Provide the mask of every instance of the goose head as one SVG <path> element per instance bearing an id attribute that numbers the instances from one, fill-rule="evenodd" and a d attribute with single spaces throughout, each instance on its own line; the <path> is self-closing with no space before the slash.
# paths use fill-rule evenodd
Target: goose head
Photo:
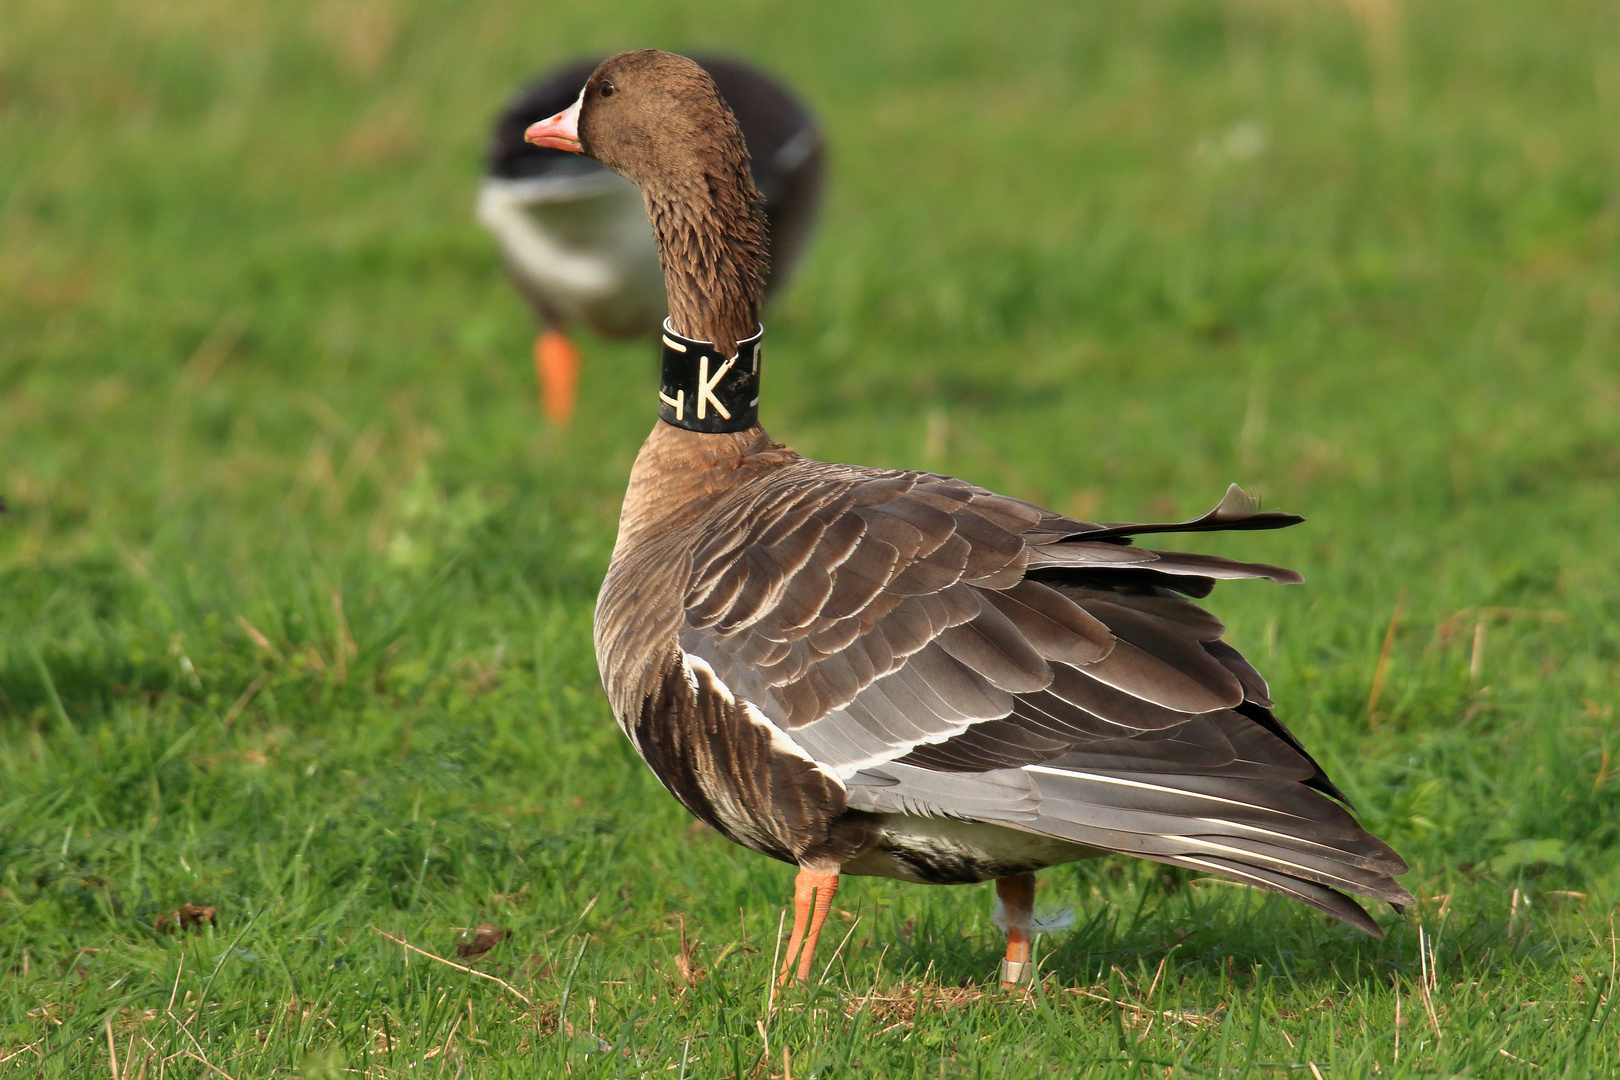
<path id="1" fill-rule="evenodd" d="M 759 193 L 752 179 L 747 145 L 735 117 L 706 71 L 691 59 L 657 50 L 638 50 L 609 57 L 593 72 L 573 106 L 528 128 L 524 138 L 537 145 L 584 154 L 639 186 L 659 247 L 673 329 L 690 338 L 711 342 L 724 354 L 735 353 L 736 343 L 753 335 L 768 264 L 766 226 Z"/>
<path id="2" fill-rule="evenodd" d="M 675 54 L 650 49 L 620 53 L 602 62 L 588 79 L 580 95 L 569 108 L 528 128 L 525 138 L 535 145 L 584 154 L 646 189 L 696 174 L 718 162 L 748 171 L 748 149 L 740 128 L 708 72 L 694 61 Z"/>

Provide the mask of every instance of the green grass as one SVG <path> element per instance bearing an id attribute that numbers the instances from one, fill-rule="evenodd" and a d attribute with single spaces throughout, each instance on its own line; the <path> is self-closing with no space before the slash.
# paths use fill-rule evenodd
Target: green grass
<path id="1" fill-rule="evenodd" d="M 1620 1066 L 1613 915 L 1620 898 L 1620 629 L 1620 11 L 1597 0 L 1356 0 L 1098 3 L 563 4 L 22 0 L 0 32 L 0 493 L 0 827 L 0 1076 L 110 1077 L 109 1030 L 125 1077 L 781 1077 L 856 1077 L 1215 1076 L 1613 1076 Z M 646 45 L 723 47 L 765 59 L 799 85 L 824 115 L 835 150 L 833 195 L 814 257 L 773 314 L 764 416 L 773 433 L 814 456 L 941 469 L 1079 514 L 1118 519 L 1199 512 L 1235 479 L 1311 520 L 1288 533 L 1219 538 L 1213 549 L 1300 567 L 1305 587 L 1222 586 L 1212 602 L 1368 823 L 1410 858 L 1417 905 L 1377 943 L 1282 900 L 1121 860 L 1047 872 L 1042 902 L 1077 906 L 1077 929 L 1042 941 L 1047 982 L 1026 998 L 987 987 L 999 948 L 987 891 L 847 881 L 817 986 L 769 1000 L 766 978 L 792 871 L 693 830 L 618 735 L 598 686 L 588 628 L 629 462 L 654 413 L 647 350 L 590 341 L 580 423 L 564 437 L 539 423 L 526 348 L 531 324 L 469 214 L 485 121 L 517 79 L 571 52 Z M 512 931 L 476 965 L 511 989 L 407 952 L 377 930 L 453 960 L 459 931 L 483 921 Z M 157 917 L 189 903 L 216 907 L 216 926 L 160 934 Z"/>

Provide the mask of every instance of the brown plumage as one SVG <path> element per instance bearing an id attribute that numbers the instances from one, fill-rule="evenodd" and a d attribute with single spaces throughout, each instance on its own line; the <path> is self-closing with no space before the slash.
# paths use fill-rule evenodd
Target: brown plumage
<path id="1" fill-rule="evenodd" d="M 752 180 L 746 144 L 731 110 L 725 105 L 707 72 L 691 61 L 652 49 L 612 56 L 597 68 L 583 90 L 578 135 L 589 156 L 640 185 L 659 249 L 673 325 L 685 335 L 713 343 L 722 356 L 735 354 L 737 342 L 753 334 L 768 270 L 768 243 L 762 199 Z"/>
<path id="2" fill-rule="evenodd" d="M 1345 892 L 1402 905 L 1404 861 L 1352 819 L 1336 786 L 1272 712 L 1265 680 L 1226 642 L 1221 622 L 1196 604 L 1221 579 L 1299 580 L 1281 567 L 1131 546 L 1137 533 L 1282 528 L 1301 519 L 1258 509 L 1235 488 L 1204 517 L 1172 525 L 1093 525 L 941 475 L 815 462 L 773 442 L 759 427 L 707 435 L 658 422 L 636 460 L 596 621 L 597 654 L 611 705 L 630 739 L 663 783 L 694 814 L 737 843 L 800 867 L 795 926 L 783 975 L 809 976 L 811 953 L 841 872 L 941 883 L 998 880 L 998 920 L 1010 934 L 1004 981 L 1028 978 L 1033 870 L 1114 851 L 1205 871 L 1296 897 L 1375 935 L 1383 932 Z M 740 136 L 701 68 L 673 55 L 643 50 L 608 59 L 592 76 L 575 110 L 531 128 L 531 137 L 575 144 L 641 186 L 662 252 L 674 331 L 728 357 L 755 326 L 765 245 Z"/>
<path id="3" fill-rule="evenodd" d="M 476 213 L 497 241 L 513 281 L 535 311 L 543 328 L 534 348 L 543 411 L 556 422 L 567 423 L 572 414 L 582 359 L 568 332 L 582 324 L 607 337 L 655 336 L 668 307 L 657 251 L 636 187 L 591 160 L 524 140 L 526 128 L 572 103 L 601 60 L 569 61 L 522 88 L 502 111 L 495 124 Z M 808 243 L 818 212 L 827 154 L 816 118 L 786 85 L 758 67 L 736 59 L 711 55 L 697 58 L 734 111 L 752 157 L 752 176 L 763 195 L 772 258 L 765 293 L 781 288 Z"/>

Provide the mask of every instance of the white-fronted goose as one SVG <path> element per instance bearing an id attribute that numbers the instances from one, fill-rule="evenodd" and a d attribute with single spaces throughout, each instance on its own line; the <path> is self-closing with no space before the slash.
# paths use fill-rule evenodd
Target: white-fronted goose
<path id="1" fill-rule="evenodd" d="M 935 883 L 997 882 L 999 920 L 1009 935 L 1003 981 L 1028 978 L 1034 870 L 1115 851 L 1206 872 L 1292 896 L 1378 937 L 1382 930 L 1345 892 L 1403 905 L 1405 862 L 1346 812 L 1343 795 L 1272 711 L 1265 681 L 1228 643 L 1221 622 L 1194 603 L 1222 579 L 1300 580 L 1282 567 L 1131 546 L 1136 534 L 1282 528 L 1301 518 L 1259 510 L 1235 488 L 1204 517 L 1172 525 L 1087 524 L 943 475 L 814 462 L 771 440 L 757 423 L 761 331 L 755 318 L 765 276 L 766 236 L 738 127 L 701 67 L 673 54 L 649 50 L 618 54 L 597 67 L 573 106 L 527 131 L 536 143 L 588 154 L 640 186 L 661 252 L 669 302 L 657 423 L 636 460 L 596 618 L 596 654 L 619 723 L 660 780 L 695 816 L 739 844 L 798 866 L 793 929 L 781 978 L 804 977 L 841 873 Z"/>
<path id="2" fill-rule="evenodd" d="M 519 92 L 496 121 L 476 216 L 494 234 L 511 276 L 543 325 L 533 348 L 543 411 L 553 420 L 565 424 L 573 412 L 580 366 L 579 352 L 567 334 L 569 325 L 585 324 L 606 337 L 655 337 L 667 308 L 656 245 L 635 186 L 591 160 L 525 141 L 525 129 L 569 105 L 600 59 L 570 63 L 534 81 Z M 823 139 L 810 111 L 783 85 L 747 64 L 719 57 L 699 57 L 739 122 L 751 156 L 753 183 L 764 194 L 771 246 L 767 294 L 783 282 L 807 244 L 819 207 L 824 165 Z"/>

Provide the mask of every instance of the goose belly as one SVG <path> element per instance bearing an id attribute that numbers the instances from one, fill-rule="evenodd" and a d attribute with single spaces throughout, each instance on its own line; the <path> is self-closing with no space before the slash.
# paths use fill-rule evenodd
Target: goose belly
<path id="1" fill-rule="evenodd" d="M 994 824 L 899 814 L 881 814 L 874 839 L 861 851 L 842 865 L 841 873 L 864 876 L 875 876 L 929 884 L 962 884 L 980 882 L 1107 854 L 1100 850 L 1054 838 Z"/>
<path id="2" fill-rule="evenodd" d="M 639 191 L 628 181 L 605 171 L 599 175 L 517 180 L 487 179 L 479 195 L 478 218 L 495 237 L 512 271 L 546 308 L 567 322 L 584 323 L 601 334 L 620 337 L 652 334 L 668 307 L 654 239 Z"/>

